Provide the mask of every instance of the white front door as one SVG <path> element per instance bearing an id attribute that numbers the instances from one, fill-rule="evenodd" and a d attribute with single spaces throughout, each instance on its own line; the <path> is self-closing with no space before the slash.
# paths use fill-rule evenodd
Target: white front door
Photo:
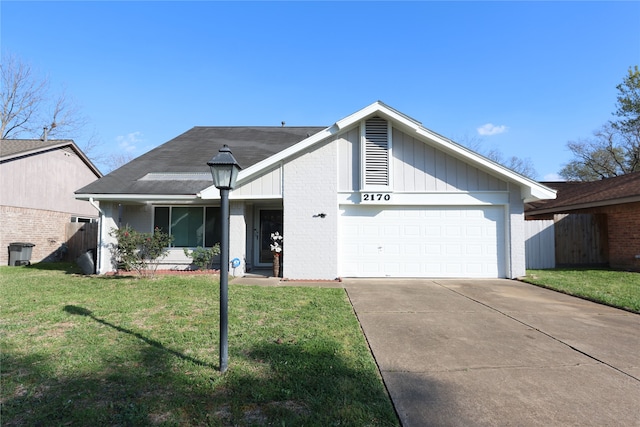
<path id="1" fill-rule="evenodd" d="M 490 278 L 505 277 L 505 215 L 503 206 L 463 207 L 431 207 L 397 206 L 391 207 L 352 205 L 344 205 L 340 211 L 339 247 L 340 277 L 449 277 Z"/>

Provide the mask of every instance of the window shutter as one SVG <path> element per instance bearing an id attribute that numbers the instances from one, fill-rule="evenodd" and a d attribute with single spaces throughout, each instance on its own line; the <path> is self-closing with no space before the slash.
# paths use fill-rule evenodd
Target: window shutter
<path id="1" fill-rule="evenodd" d="M 388 124 L 386 120 L 378 117 L 374 117 L 366 121 L 365 128 L 365 185 L 378 185 L 389 186 L 389 149 Z"/>

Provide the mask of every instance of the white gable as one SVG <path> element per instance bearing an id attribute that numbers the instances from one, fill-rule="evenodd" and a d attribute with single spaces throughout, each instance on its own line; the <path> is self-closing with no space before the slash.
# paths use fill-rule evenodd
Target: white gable
<path id="1" fill-rule="evenodd" d="M 506 183 L 512 183 L 520 186 L 522 198 L 525 202 L 555 198 L 555 191 L 490 160 L 446 138 L 423 127 L 421 123 L 397 111 L 378 101 L 338 121 L 332 126 L 240 172 L 238 176 L 238 185 L 242 186 L 272 170 L 288 160 L 293 158 L 317 145 L 338 140 L 340 161 L 346 160 L 352 165 L 345 170 L 341 168 L 341 181 L 351 192 L 363 189 L 359 183 L 363 181 L 363 167 L 355 167 L 367 153 L 362 144 L 348 148 L 348 143 L 354 144 L 354 138 L 361 139 L 366 132 L 361 132 L 367 119 L 377 117 L 387 120 L 393 130 L 388 149 L 392 152 L 397 142 L 396 150 L 389 165 L 389 182 L 402 181 L 403 185 L 388 189 L 406 191 L 460 191 L 506 190 Z M 218 190 L 213 186 L 201 192 L 202 199 L 218 198 Z M 381 153 L 379 150 L 375 155 L 380 157 Z M 416 179 L 411 183 L 411 177 Z"/>

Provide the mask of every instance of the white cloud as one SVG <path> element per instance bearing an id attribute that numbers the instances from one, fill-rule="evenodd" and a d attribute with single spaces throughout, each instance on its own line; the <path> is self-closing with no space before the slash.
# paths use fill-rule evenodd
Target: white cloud
<path id="1" fill-rule="evenodd" d="M 507 127 L 504 125 L 500 125 L 498 126 L 491 123 L 487 123 L 477 128 L 477 131 L 480 135 L 487 136 L 495 135 L 503 133 L 507 131 Z"/>
<path id="2" fill-rule="evenodd" d="M 558 174 L 556 173 L 551 173 L 544 175 L 543 180 L 543 181 L 550 182 L 565 181 L 565 179 Z"/>
<path id="3" fill-rule="evenodd" d="M 128 134 L 124 136 L 117 136 L 116 139 L 121 150 L 129 153 L 135 151 L 137 148 L 136 144 L 144 141 L 142 137 L 144 135 L 140 132 L 136 131 Z"/>

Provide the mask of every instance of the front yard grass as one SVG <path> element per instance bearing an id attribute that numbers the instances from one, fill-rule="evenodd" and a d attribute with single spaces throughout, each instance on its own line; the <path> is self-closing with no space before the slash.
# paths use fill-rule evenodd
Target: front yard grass
<path id="1" fill-rule="evenodd" d="M 229 368 L 225 374 L 219 373 L 219 285 L 213 276 L 164 276 L 153 278 L 79 276 L 72 264 L 37 264 L 27 267 L 0 267 L 1 392 L 2 412 L 0 422 L 3 426 L 58 425 L 275 426 L 395 426 L 399 423 L 344 290 L 301 287 L 263 287 L 231 285 L 229 289 Z"/>
<path id="2" fill-rule="evenodd" d="M 521 280 L 534 284 L 615 307 L 635 312 L 640 314 L 640 273 L 599 269 L 580 269 L 558 268 L 560 269 L 536 270 L 527 270 L 527 275 Z"/>

